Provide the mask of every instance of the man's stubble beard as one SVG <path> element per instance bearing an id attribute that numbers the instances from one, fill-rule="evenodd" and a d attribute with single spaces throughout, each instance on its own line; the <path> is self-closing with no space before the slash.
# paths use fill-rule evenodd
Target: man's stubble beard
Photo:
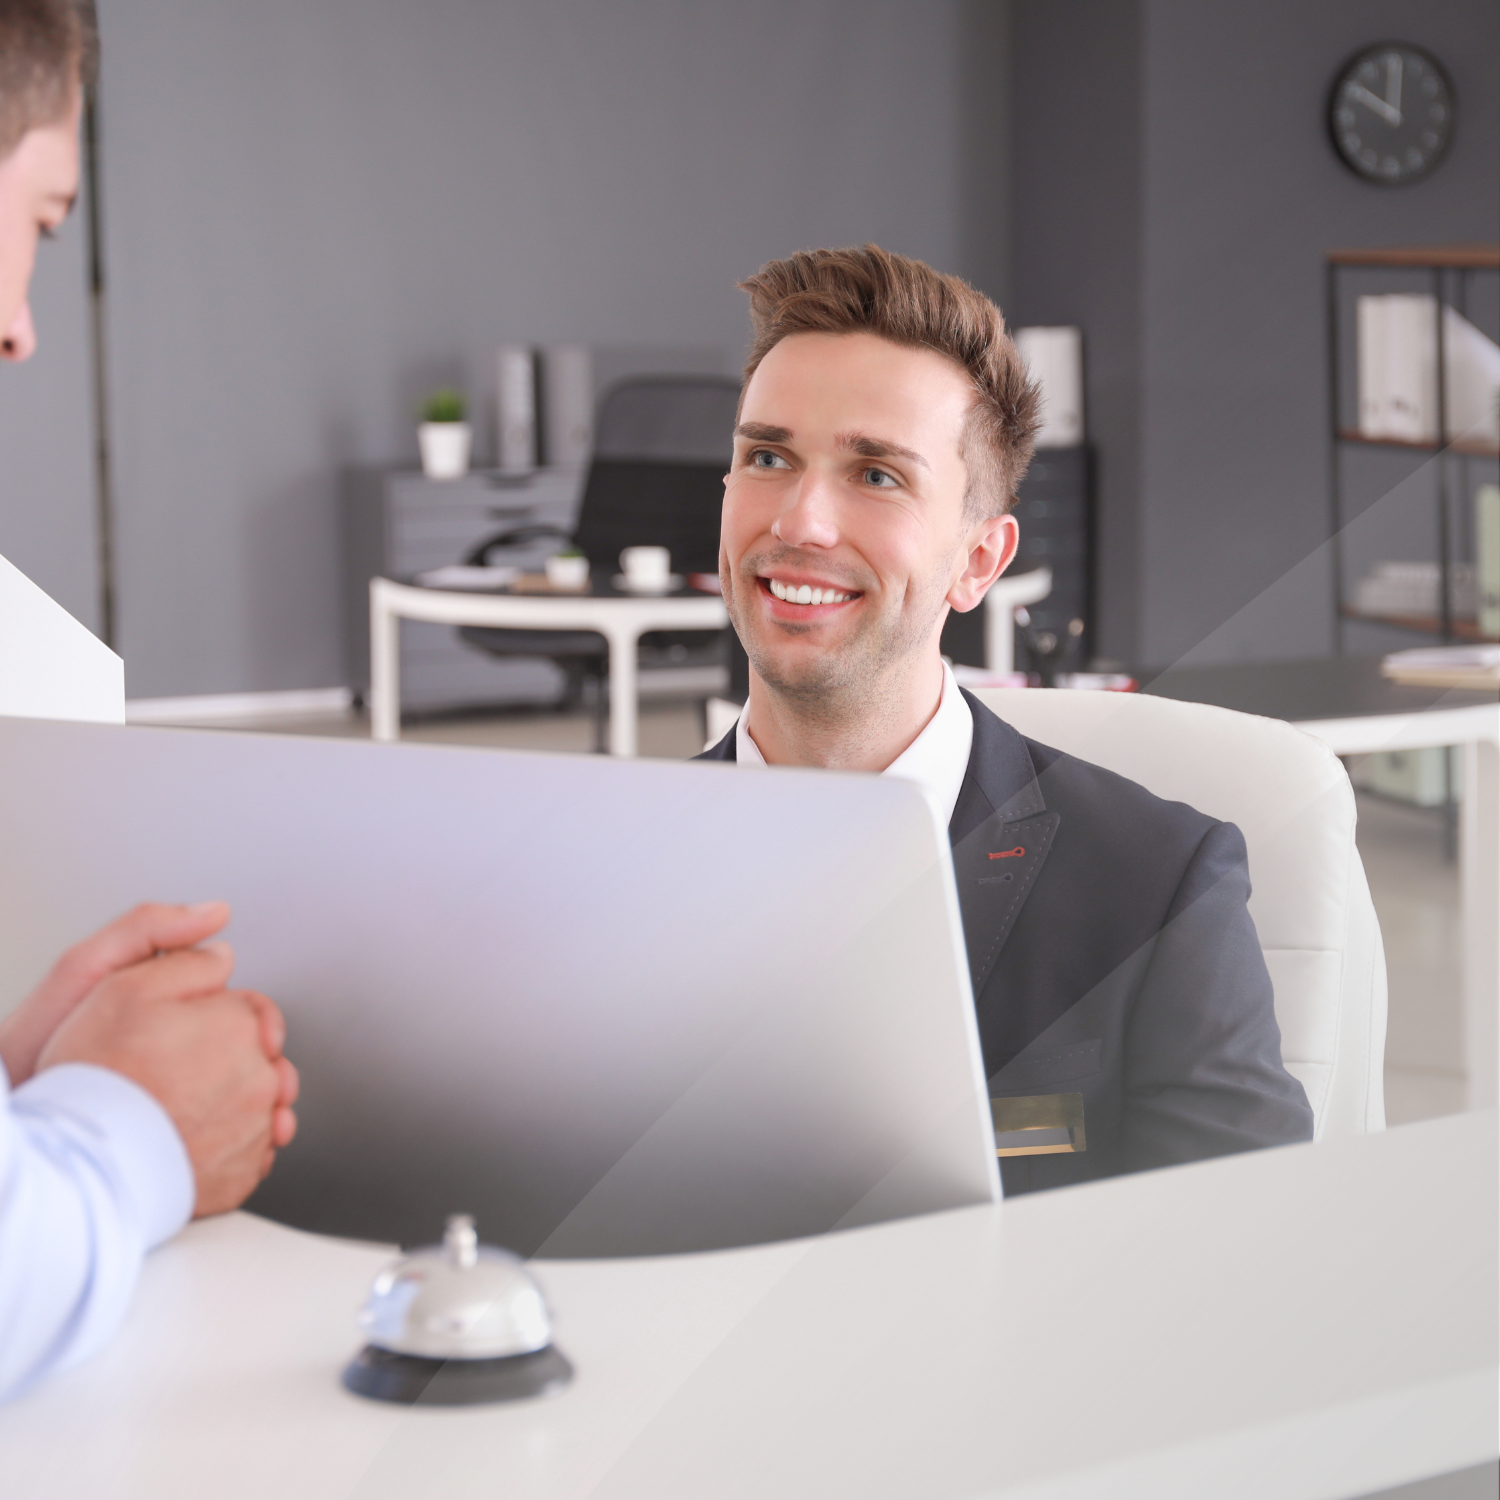
<path id="1" fill-rule="evenodd" d="M 769 562 L 768 558 L 747 558 L 741 566 L 750 570 L 725 596 L 729 615 L 758 677 L 768 690 L 804 722 L 832 729 L 849 727 L 883 717 L 882 692 L 893 667 L 919 649 L 929 638 L 946 603 L 946 590 L 936 586 L 948 570 L 940 570 L 928 584 L 927 596 L 914 611 L 897 610 L 893 619 L 882 614 L 866 620 L 863 628 L 839 642 L 835 648 L 806 656 L 797 672 L 786 671 L 747 626 L 738 607 L 740 587 L 759 593 L 758 571 Z M 795 636 L 810 634 L 816 627 L 771 624 L 765 628 Z"/>

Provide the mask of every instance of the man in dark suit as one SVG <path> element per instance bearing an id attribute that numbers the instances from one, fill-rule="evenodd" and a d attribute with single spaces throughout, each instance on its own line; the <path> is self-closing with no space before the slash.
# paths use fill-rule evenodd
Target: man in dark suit
<path id="1" fill-rule="evenodd" d="M 990 1095 L 1062 1111 L 1072 1148 L 1005 1159 L 1007 1194 L 1311 1138 L 1313 1121 L 1302 1087 L 1284 1071 L 1269 979 L 1251 919 L 1245 846 L 1239 831 L 1081 760 L 1025 739 L 958 687 L 937 648 L 947 611 L 973 609 L 1016 554 L 1015 488 L 1029 461 L 1038 402 L 994 305 L 963 282 L 872 247 L 800 253 L 749 278 L 754 334 L 725 496 L 720 564 L 725 600 L 751 663 L 749 700 L 734 730 L 704 758 L 882 772 L 917 781 L 949 827 Z"/>

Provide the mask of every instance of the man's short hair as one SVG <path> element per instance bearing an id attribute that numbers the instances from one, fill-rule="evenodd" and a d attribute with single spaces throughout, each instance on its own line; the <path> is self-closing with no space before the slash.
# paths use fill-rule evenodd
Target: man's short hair
<path id="1" fill-rule="evenodd" d="M 98 39 L 94 0 L 0 0 L 0 160 L 9 155 L 29 130 L 63 120 L 80 85 L 92 84 L 97 69 Z"/>
<path id="2" fill-rule="evenodd" d="M 956 276 L 941 274 L 922 262 L 866 245 L 862 247 L 805 251 L 768 263 L 738 286 L 749 293 L 754 342 L 743 374 L 746 386 L 766 354 L 781 340 L 796 333 L 870 333 L 899 345 L 933 350 L 959 365 L 971 380 L 975 395 L 960 446 L 969 474 L 964 507 L 970 522 L 1007 513 L 1014 504 L 1016 489 L 1031 460 L 1040 396 L 1006 330 L 1002 312 L 990 299 Z"/>

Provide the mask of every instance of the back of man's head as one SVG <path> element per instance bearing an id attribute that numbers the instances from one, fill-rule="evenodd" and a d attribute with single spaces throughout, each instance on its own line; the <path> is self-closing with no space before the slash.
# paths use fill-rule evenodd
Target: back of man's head
<path id="1" fill-rule="evenodd" d="M 92 83 L 97 63 L 98 44 L 94 0 L 0 0 L 0 160 L 9 155 L 29 130 L 61 120 L 67 114 L 79 85 Z"/>
<path id="2" fill-rule="evenodd" d="M 970 475 L 964 506 L 971 521 L 1003 514 L 1014 505 L 1015 491 L 1031 459 L 1040 399 L 1006 330 L 1002 312 L 992 301 L 958 277 L 937 272 L 924 263 L 867 245 L 862 247 L 803 251 L 767 264 L 739 285 L 750 294 L 753 343 L 743 377 L 747 385 L 765 355 L 782 339 L 798 333 L 869 333 L 899 345 L 930 349 L 951 359 L 967 373 L 975 391 L 961 447 Z"/>

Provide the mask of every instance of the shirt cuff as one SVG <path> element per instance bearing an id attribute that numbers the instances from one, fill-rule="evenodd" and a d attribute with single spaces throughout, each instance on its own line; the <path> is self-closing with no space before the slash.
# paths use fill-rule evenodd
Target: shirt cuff
<path id="1" fill-rule="evenodd" d="M 197 1195 L 189 1153 L 168 1113 L 148 1091 L 118 1072 L 90 1064 L 68 1063 L 45 1069 L 15 1091 L 10 1100 L 15 1110 L 56 1121 L 63 1116 L 96 1140 L 100 1153 L 115 1165 L 122 1186 L 132 1199 L 145 1248 L 153 1248 L 175 1235 L 190 1220 Z"/>

